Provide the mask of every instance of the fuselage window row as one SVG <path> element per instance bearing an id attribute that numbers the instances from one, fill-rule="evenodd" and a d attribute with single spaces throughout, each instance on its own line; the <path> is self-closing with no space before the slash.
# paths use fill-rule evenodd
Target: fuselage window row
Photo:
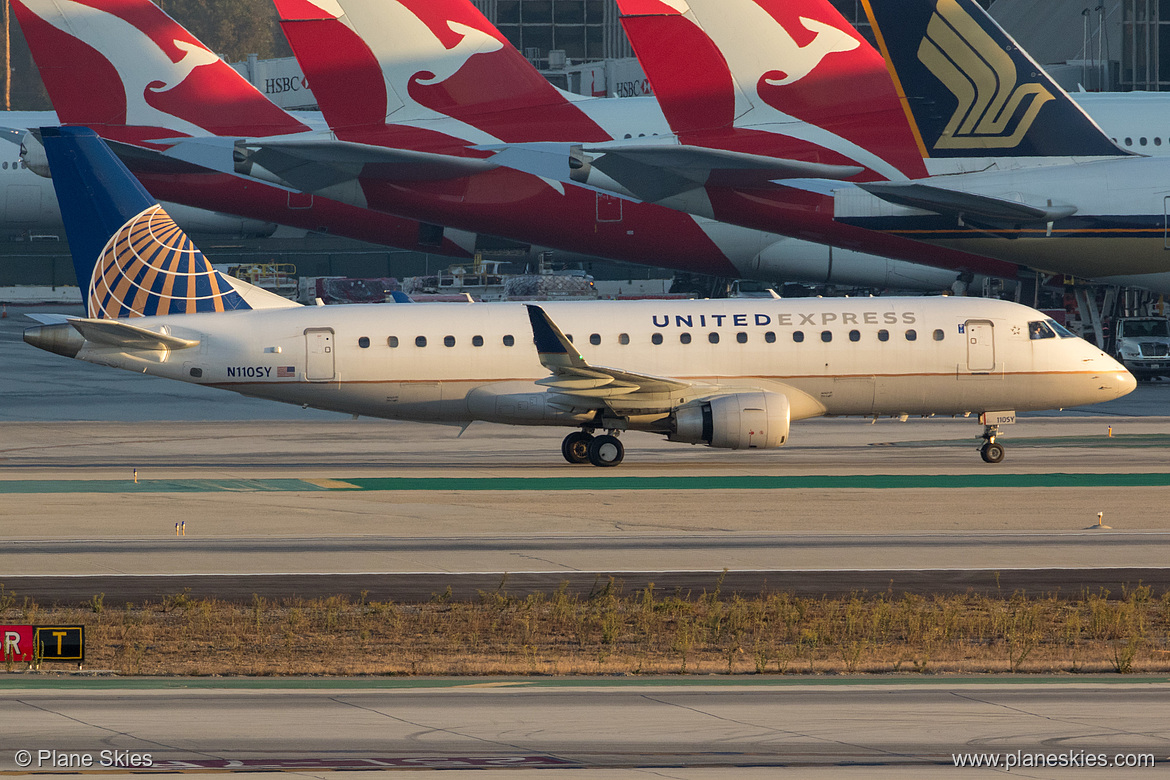
<path id="1" fill-rule="evenodd" d="M 855 328 L 847 332 L 850 342 L 860 342 L 863 334 Z M 735 334 L 737 344 L 747 344 L 750 339 L 749 333 L 740 331 Z M 679 344 L 691 344 L 694 338 L 690 332 L 681 332 L 679 336 Z M 889 330 L 881 329 L 875 332 L 879 342 L 888 342 L 890 338 Z M 773 331 L 764 331 L 763 336 L 765 343 L 777 343 L 777 334 Z M 451 334 L 443 337 L 444 346 L 450 348 L 457 346 L 457 338 Z M 833 339 L 833 331 L 829 330 L 820 331 L 820 340 L 825 343 L 831 343 Z M 797 330 L 792 332 L 792 342 L 803 343 L 805 339 L 805 332 Z M 720 344 L 720 333 L 712 331 L 707 334 L 708 343 Z M 484 336 L 476 335 L 470 338 L 472 346 L 481 347 L 485 344 Z M 388 348 L 398 348 L 400 343 L 399 336 L 388 336 L 387 341 Z M 651 343 L 656 346 L 664 343 L 663 334 L 654 332 L 651 336 Z M 591 345 L 598 346 L 602 344 L 603 339 L 600 334 L 590 334 L 589 341 Z M 427 336 L 417 336 L 414 341 L 417 348 L 425 348 L 428 343 Z M 933 341 L 943 341 L 946 333 L 941 329 L 934 329 L 932 335 Z M 905 330 L 905 340 L 912 342 L 917 341 L 917 332 L 913 329 Z M 632 342 L 628 333 L 621 333 L 616 340 L 622 345 L 628 345 Z M 506 335 L 502 339 L 503 346 L 512 347 L 515 343 L 514 335 Z M 363 336 L 358 339 L 358 346 L 363 349 L 370 347 L 370 338 Z M 569 333 L 565 336 L 570 342 L 574 339 Z"/>

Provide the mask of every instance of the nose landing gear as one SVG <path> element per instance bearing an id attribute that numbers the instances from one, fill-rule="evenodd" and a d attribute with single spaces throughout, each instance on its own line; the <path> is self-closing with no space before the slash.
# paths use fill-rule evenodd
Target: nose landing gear
<path id="1" fill-rule="evenodd" d="M 1002 444 L 996 443 L 996 437 L 999 431 L 999 425 L 985 425 L 982 437 L 985 441 L 980 448 L 980 454 L 983 461 L 992 464 L 999 463 L 1005 458 L 1005 450 Z"/>

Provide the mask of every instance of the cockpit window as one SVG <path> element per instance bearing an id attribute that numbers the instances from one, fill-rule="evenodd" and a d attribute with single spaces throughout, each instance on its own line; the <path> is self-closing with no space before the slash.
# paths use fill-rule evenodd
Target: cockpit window
<path id="1" fill-rule="evenodd" d="M 1054 330 L 1060 338 L 1075 338 L 1078 336 L 1053 319 L 1049 319 L 1044 321 L 1048 326 Z"/>
<path id="2" fill-rule="evenodd" d="M 1055 338 L 1056 334 L 1050 326 L 1044 321 L 1033 321 L 1028 323 L 1029 333 L 1029 338 L 1032 340 Z"/>

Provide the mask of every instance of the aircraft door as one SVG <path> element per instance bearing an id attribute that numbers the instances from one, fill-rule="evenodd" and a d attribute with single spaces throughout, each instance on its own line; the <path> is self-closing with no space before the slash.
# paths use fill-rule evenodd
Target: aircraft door
<path id="1" fill-rule="evenodd" d="M 968 320 L 963 327 L 967 341 L 967 356 L 968 370 L 976 373 L 993 371 L 995 367 L 994 331 L 992 322 L 985 320 Z"/>
<path id="2" fill-rule="evenodd" d="M 335 376 L 334 333 L 330 328 L 305 329 L 306 345 L 306 379 L 310 381 L 325 381 L 332 380 Z"/>
<path id="3" fill-rule="evenodd" d="M 1164 249 L 1170 249 L 1170 196 L 1164 196 Z"/>
<path id="4" fill-rule="evenodd" d="M 596 222 L 622 222 L 622 199 L 614 195 L 596 192 Z"/>

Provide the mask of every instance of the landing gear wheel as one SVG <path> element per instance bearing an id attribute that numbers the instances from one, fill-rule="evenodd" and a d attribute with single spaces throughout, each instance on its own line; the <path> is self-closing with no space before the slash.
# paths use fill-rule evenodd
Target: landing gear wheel
<path id="1" fill-rule="evenodd" d="M 594 436 L 586 431 L 582 430 L 573 432 L 566 436 L 562 443 L 562 454 L 567 462 L 574 464 L 583 464 L 590 462 L 589 445 Z"/>
<path id="2" fill-rule="evenodd" d="M 609 434 L 594 437 L 588 446 L 588 461 L 595 466 L 604 467 L 616 466 L 621 463 L 624 457 L 624 447 L 618 438 Z"/>
<path id="3" fill-rule="evenodd" d="M 993 442 L 987 442 L 980 449 L 980 454 L 983 460 L 988 463 L 999 463 L 1004 459 L 1005 451 L 1003 445 Z"/>

